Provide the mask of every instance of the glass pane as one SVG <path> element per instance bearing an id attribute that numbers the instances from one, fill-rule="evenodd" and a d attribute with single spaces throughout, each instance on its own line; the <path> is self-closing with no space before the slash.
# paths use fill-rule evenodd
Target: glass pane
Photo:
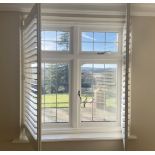
<path id="1" fill-rule="evenodd" d="M 118 33 L 112 32 L 107 32 L 106 35 L 106 42 L 118 42 Z"/>
<path id="2" fill-rule="evenodd" d="M 105 43 L 94 43 L 94 51 L 105 51 L 106 50 L 105 45 Z"/>
<path id="3" fill-rule="evenodd" d="M 44 69 L 44 76 L 42 76 L 42 105 L 43 109 L 41 110 L 43 111 L 42 115 L 42 119 L 44 123 L 49 122 L 54 122 L 52 123 L 61 122 L 69 122 L 69 79 L 68 75 L 69 71 L 69 67 L 68 64 L 47 64 L 46 62 Z"/>
<path id="4" fill-rule="evenodd" d="M 44 41 L 41 41 L 41 50 L 45 50 L 45 46 L 43 45 L 45 45 Z"/>
<path id="5" fill-rule="evenodd" d="M 69 32 L 62 32 L 58 31 L 57 34 L 57 41 L 64 42 L 69 42 L 70 38 L 70 36 Z"/>
<path id="6" fill-rule="evenodd" d="M 118 50 L 118 44 L 116 43 L 106 43 L 106 51 L 113 52 L 117 52 Z"/>
<path id="7" fill-rule="evenodd" d="M 92 64 L 85 64 L 81 66 L 81 98 L 82 96 L 81 105 L 81 120 L 84 121 L 91 121 L 92 119 L 92 104 L 90 102 L 92 101 L 93 97 L 93 73 L 92 66 L 93 68 Z"/>
<path id="8" fill-rule="evenodd" d="M 82 42 L 93 42 L 93 32 L 82 32 Z"/>
<path id="9" fill-rule="evenodd" d="M 103 32 L 94 32 L 94 42 L 105 42 L 105 33 Z"/>
<path id="10" fill-rule="evenodd" d="M 42 50 L 55 51 L 69 51 L 70 41 L 70 32 L 56 31 L 42 31 L 41 34 L 41 48 Z"/>
<path id="11" fill-rule="evenodd" d="M 82 51 L 93 51 L 93 43 L 82 43 Z"/>
<path id="12" fill-rule="evenodd" d="M 41 31 L 41 40 L 45 40 L 45 38 L 44 31 Z"/>
<path id="13" fill-rule="evenodd" d="M 42 40 L 52 41 L 56 41 L 56 31 L 44 31 L 44 39 Z"/>
<path id="14" fill-rule="evenodd" d="M 69 51 L 69 43 L 59 42 L 57 42 L 57 50 L 60 51 Z"/>
<path id="15" fill-rule="evenodd" d="M 81 120 L 82 122 L 87 121 L 93 122 L 104 121 L 116 121 L 117 107 L 117 84 L 116 80 L 117 74 L 117 65 L 115 64 L 86 64 L 81 66 L 81 93 L 82 97 L 81 106 Z M 86 81 L 91 81 L 89 82 L 84 82 Z M 87 80 L 90 79 L 92 80 Z"/>
<path id="16" fill-rule="evenodd" d="M 56 43 L 51 41 L 44 41 L 43 44 L 44 49 L 43 47 L 44 50 L 48 50 L 51 51 L 49 50 L 53 51 L 56 50 Z"/>

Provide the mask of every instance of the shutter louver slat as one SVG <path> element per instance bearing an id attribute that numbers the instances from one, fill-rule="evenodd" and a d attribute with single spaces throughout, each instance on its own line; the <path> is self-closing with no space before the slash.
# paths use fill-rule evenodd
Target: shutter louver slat
<path id="1" fill-rule="evenodd" d="M 40 5 L 36 4 L 32 9 L 25 20 L 24 19 L 23 34 L 23 82 L 23 86 L 24 106 L 24 123 L 26 131 L 27 134 L 30 139 L 31 142 L 34 143 L 35 148 L 37 148 L 37 150 L 40 150 L 41 144 L 41 133 L 40 135 L 41 127 L 40 125 L 41 121 L 40 111 L 41 109 L 40 103 L 41 99 L 40 86 L 41 81 L 40 70 L 41 67 L 40 60 L 41 41 L 40 36 Z"/>

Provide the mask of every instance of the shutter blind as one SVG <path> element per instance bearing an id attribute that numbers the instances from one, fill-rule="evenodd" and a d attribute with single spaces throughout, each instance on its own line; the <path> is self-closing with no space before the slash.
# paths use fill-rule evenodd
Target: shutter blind
<path id="1" fill-rule="evenodd" d="M 41 46 L 40 35 L 40 4 L 35 4 L 28 16 L 27 17 L 24 21 L 23 32 L 23 59 L 24 67 L 23 65 L 24 77 L 23 83 L 24 107 L 24 120 L 25 130 L 27 135 L 31 142 L 33 142 L 35 149 L 40 150 L 41 144 L 41 92 L 40 94 L 41 78 L 40 73 L 41 68 L 40 57 Z"/>
<path id="2" fill-rule="evenodd" d="M 131 100 L 131 58 L 131 40 L 130 23 L 130 4 L 127 4 L 126 15 L 126 22 L 124 26 L 123 35 L 123 51 L 122 68 L 122 96 L 121 113 L 121 126 L 122 130 L 123 140 L 124 149 L 126 150 L 127 148 L 127 144 L 128 136 L 130 132 L 130 118 Z"/>

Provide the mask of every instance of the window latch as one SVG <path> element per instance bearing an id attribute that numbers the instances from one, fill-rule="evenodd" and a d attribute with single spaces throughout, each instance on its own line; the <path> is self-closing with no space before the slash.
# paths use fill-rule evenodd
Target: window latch
<path id="1" fill-rule="evenodd" d="M 97 52 L 97 54 L 102 55 L 103 54 L 110 53 L 110 51 L 105 51 L 103 52 Z"/>

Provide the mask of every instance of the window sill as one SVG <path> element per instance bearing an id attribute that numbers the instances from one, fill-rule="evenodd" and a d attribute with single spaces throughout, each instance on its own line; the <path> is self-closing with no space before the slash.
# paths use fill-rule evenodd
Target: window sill
<path id="1" fill-rule="evenodd" d="M 43 135 L 42 138 L 42 142 L 50 142 L 54 141 L 52 142 L 59 141 L 76 141 L 91 140 L 118 140 L 122 139 L 122 135 L 121 132 L 111 132 L 107 133 L 65 133 L 67 134 L 62 133 L 49 135 Z"/>

